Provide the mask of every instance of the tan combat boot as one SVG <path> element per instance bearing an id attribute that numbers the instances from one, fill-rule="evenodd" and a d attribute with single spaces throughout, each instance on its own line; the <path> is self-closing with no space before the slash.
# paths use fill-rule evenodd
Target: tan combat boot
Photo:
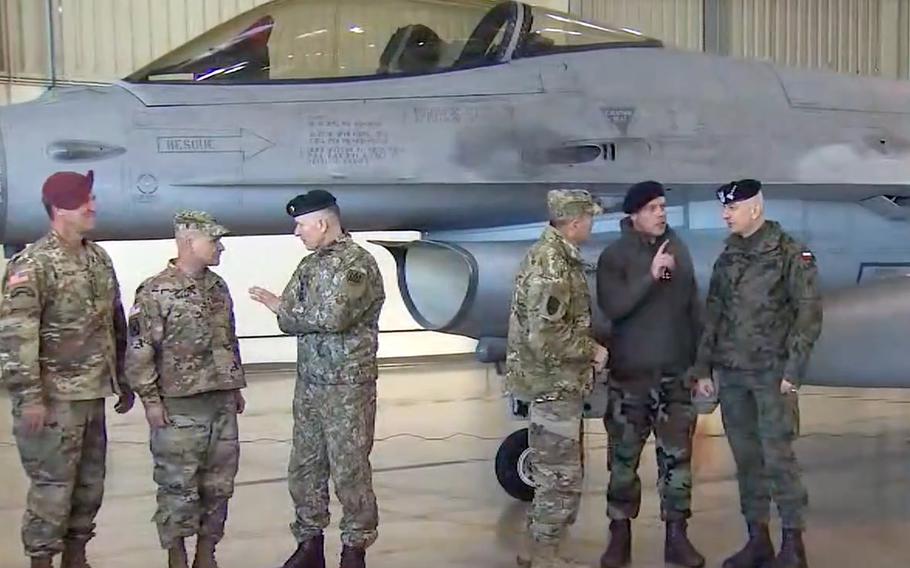
<path id="1" fill-rule="evenodd" d="M 64 546 L 64 550 L 62 555 L 61 568 L 91 568 L 86 559 L 86 554 L 85 550 L 87 541 L 67 541 Z"/>
<path id="2" fill-rule="evenodd" d="M 532 568 L 591 568 L 587 565 L 559 555 L 559 545 L 546 543 L 532 542 L 530 548 L 530 563 L 526 565 Z"/>
<path id="3" fill-rule="evenodd" d="M 195 556 L 193 564 L 193 568 L 218 568 L 218 564 L 215 558 L 215 553 L 216 541 L 210 538 L 199 536 L 197 542 Z"/>
<path id="4" fill-rule="evenodd" d="M 167 550 L 168 554 L 168 568 L 188 568 L 188 561 L 184 541 L 182 538 L 176 541 L 176 543 Z"/>

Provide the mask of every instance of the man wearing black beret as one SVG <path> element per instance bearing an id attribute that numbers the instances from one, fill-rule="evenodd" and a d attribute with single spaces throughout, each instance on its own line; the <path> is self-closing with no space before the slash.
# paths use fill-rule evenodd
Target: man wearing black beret
<path id="1" fill-rule="evenodd" d="M 798 386 L 821 328 L 822 314 L 814 254 L 783 231 L 778 223 L 766 219 L 760 181 L 745 178 L 719 187 L 716 194 L 723 207 L 723 218 L 732 233 L 713 269 L 707 301 L 705 325 L 693 371 L 701 395 L 710 396 L 715 390 L 711 372 L 719 382 L 719 398 L 726 435 L 736 463 L 742 512 L 747 522 L 749 537 L 746 546 L 723 563 L 723 568 L 749 568 L 768 565 L 777 568 L 804 568 L 808 566 L 802 535 L 805 525 L 804 513 L 808 500 L 792 445 L 799 432 Z M 782 525 L 782 545 L 776 558 L 768 527 L 771 497 L 777 503 Z"/>
<path id="2" fill-rule="evenodd" d="M 687 539 L 687 520 L 691 514 L 691 472 L 692 436 L 696 419 L 687 372 L 693 363 L 699 330 L 699 303 L 692 261 L 687 247 L 667 224 L 665 188 L 657 181 L 646 181 L 630 186 L 622 208 L 628 216 L 621 221 L 622 236 L 601 253 L 597 273 L 597 294 L 599 305 L 612 324 L 609 393 L 604 422 L 611 441 L 608 457 L 610 475 L 607 512 L 610 519 L 610 543 L 601 560 L 601 568 L 617 568 L 628 565 L 631 559 L 631 520 L 638 516 L 641 499 L 641 483 L 637 471 L 642 450 L 651 432 L 655 432 L 662 519 L 666 522 L 665 559 L 669 565 L 699 568 L 706 561 Z"/>
<path id="3" fill-rule="evenodd" d="M 250 290 L 251 297 L 276 313 L 280 330 L 298 337 L 298 373 L 293 404 L 294 429 L 288 479 L 296 514 L 291 528 L 299 546 L 282 568 L 307 568 L 324 566 L 323 530 L 329 523 L 328 479 L 331 475 L 343 512 L 341 523 L 341 568 L 365 568 L 365 551 L 377 538 L 378 513 L 369 458 L 373 442 L 376 408 L 378 318 L 385 299 L 381 274 L 373 257 L 342 229 L 340 210 L 333 195 L 325 190 L 314 190 L 290 200 L 285 209 L 296 222 L 295 233 L 312 253 L 303 259 L 280 297 L 257 286 Z"/>

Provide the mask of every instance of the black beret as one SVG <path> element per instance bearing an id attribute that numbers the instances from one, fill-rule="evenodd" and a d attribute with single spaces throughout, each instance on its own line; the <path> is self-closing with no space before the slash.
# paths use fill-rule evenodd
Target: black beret
<path id="1" fill-rule="evenodd" d="M 287 203 L 286 210 L 291 217 L 295 217 L 328 208 L 336 204 L 336 198 L 329 192 L 321 189 L 317 189 L 297 196 Z"/>
<path id="2" fill-rule="evenodd" d="M 744 179 L 725 184 L 719 187 L 716 193 L 718 200 L 724 205 L 749 199 L 758 194 L 761 189 L 761 184 L 758 180 L 750 179 Z"/>
<path id="3" fill-rule="evenodd" d="M 665 195 L 665 188 L 660 182 L 650 180 L 637 183 L 631 186 L 627 192 L 623 204 L 623 211 L 627 214 L 633 214 L 637 212 L 648 203 L 657 198 Z"/>

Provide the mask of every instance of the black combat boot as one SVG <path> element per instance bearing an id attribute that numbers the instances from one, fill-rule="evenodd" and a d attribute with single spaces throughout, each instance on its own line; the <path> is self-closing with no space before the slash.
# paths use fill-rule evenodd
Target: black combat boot
<path id="1" fill-rule="evenodd" d="M 30 568 L 53 568 L 52 557 L 48 556 L 43 556 L 39 557 L 30 557 Z"/>
<path id="2" fill-rule="evenodd" d="M 83 540 L 73 540 L 65 542 L 61 563 L 61 568 L 91 568 L 86 559 L 86 547 L 87 541 Z"/>
<path id="3" fill-rule="evenodd" d="M 748 527 L 749 539 L 743 549 L 724 561 L 723 568 L 769 568 L 774 560 L 774 549 L 771 541 L 767 524 L 749 523 Z"/>
<path id="4" fill-rule="evenodd" d="M 780 551 L 772 565 L 773 568 L 808 568 L 807 558 L 802 536 L 802 531 L 791 529 L 784 529 L 782 532 L 782 541 Z"/>
<path id="5" fill-rule="evenodd" d="M 342 550 L 340 564 L 340 568 L 365 568 L 365 549 L 361 548 L 356 548 L 345 545 Z"/>
<path id="6" fill-rule="evenodd" d="M 695 548 L 690 541 L 687 535 L 687 522 L 684 520 L 671 520 L 666 522 L 665 555 L 665 562 L 670 565 L 688 568 L 699 568 L 703 567 L 705 563 L 705 559 Z"/>
<path id="7" fill-rule="evenodd" d="M 628 518 L 623 520 L 611 520 L 610 527 L 610 539 L 608 547 L 602 556 L 600 562 L 601 568 L 621 568 L 627 566 L 631 560 L 631 522 Z"/>
<path id="8" fill-rule="evenodd" d="M 167 549 L 168 555 L 168 568 L 188 568 L 188 560 L 185 546 L 185 542 L 183 538 L 178 538 L 172 546 Z"/>
<path id="9" fill-rule="evenodd" d="M 324 536 L 320 534 L 300 543 L 295 551 L 292 555 L 282 566 L 282 568 L 325 568 L 324 551 Z"/>
<path id="10" fill-rule="evenodd" d="M 195 556 L 193 564 L 193 568 L 219 568 L 215 555 L 217 543 L 213 538 L 199 536 L 197 542 Z"/>

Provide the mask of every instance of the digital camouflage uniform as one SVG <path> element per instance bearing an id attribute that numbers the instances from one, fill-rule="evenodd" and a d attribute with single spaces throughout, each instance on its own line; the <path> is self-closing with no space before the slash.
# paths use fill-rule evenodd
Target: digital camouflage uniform
<path id="1" fill-rule="evenodd" d="M 811 350 L 820 333 L 822 314 L 816 282 L 817 272 L 814 255 L 784 232 L 777 222 L 767 221 L 756 233 L 746 239 L 733 234 L 714 266 L 707 301 L 706 326 L 699 346 L 695 376 L 708 377 L 713 369 L 719 381 L 719 397 L 726 434 L 736 462 L 742 512 L 748 522 L 767 524 L 771 496 L 777 504 L 784 528 L 801 530 L 805 525 L 804 513 L 808 500 L 792 445 L 799 433 L 797 393 L 781 394 L 780 387 L 782 377 L 797 385 L 804 373 Z"/>
<path id="2" fill-rule="evenodd" d="M 10 260 L 2 280 L 2 302 L 0 306 L 0 360 L 2 375 L 11 396 L 13 411 L 13 430 L 24 470 L 31 481 L 22 528 L 22 538 L 26 554 L 33 557 L 51 556 L 64 549 L 64 542 L 84 543 L 93 537 L 95 517 L 102 503 L 107 443 L 104 398 L 127 391 L 122 372 L 126 327 L 117 279 L 110 258 L 100 246 L 85 240 L 82 252 L 71 251 L 53 230 Z M 46 403 L 49 413 L 45 427 L 35 435 L 20 431 L 22 407 L 34 403 Z"/>
<path id="3" fill-rule="evenodd" d="M 506 391 L 530 403 L 529 445 L 532 451 L 531 470 L 536 488 L 530 514 L 530 534 L 534 544 L 555 547 L 563 538 L 566 527 L 575 521 L 580 500 L 582 482 L 580 425 L 583 398 L 593 386 L 593 359 L 597 345 L 592 337 L 590 297 L 579 247 L 569 242 L 556 228 L 549 226 L 526 255 L 516 279 L 509 321 L 506 382 Z M 553 190 L 548 198 L 551 217 L 566 218 L 599 213 L 600 209 L 586 192 L 578 190 Z"/>
<path id="4" fill-rule="evenodd" d="M 129 337 L 126 358 L 126 373 L 133 388 L 145 405 L 163 404 L 170 424 L 151 430 L 150 447 L 154 462 L 154 479 L 158 486 L 157 497 L 158 508 L 154 516 L 162 548 L 172 548 L 181 539 L 198 534 L 217 543 L 223 537 L 229 500 L 233 493 L 240 452 L 238 436 L 236 390 L 246 386 L 237 340 L 231 295 L 223 279 L 206 267 L 198 276 L 187 275 L 171 260 L 165 270 L 143 282 L 138 288 L 129 318 Z M 204 212 L 184 212 L 177 216 L 177 229 L 196 229 L 213 238 L 219 238 L 228 232 Z"/>
<path id="5" fill-rule="evenodd" d="M 295 518 L 291 530 L 299 544 L 320 535 L 330 522 L 328 482 L 331 475 L 344 514 L 340 524 L 343 545 L 357 549 L 367 549 L 377 538 L 378 512 L 372 485 L 371 453 L 375 427 L 378 335 L 378 318 L 385 299 L 381 274 L 374 258 L 345 234 L 333 243 L 303 258 L 281 297 L 277 318 L 281 331 L 298 337 L 297 377 L 293 405 L 294 425 L 292 450 L 289 463 L 289 489 L 295 508 Z"/>

